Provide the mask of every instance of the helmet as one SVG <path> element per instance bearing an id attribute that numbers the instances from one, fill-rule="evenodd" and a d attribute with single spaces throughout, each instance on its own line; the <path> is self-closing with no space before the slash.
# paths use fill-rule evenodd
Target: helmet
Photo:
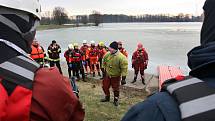
<path id="1" fill-rule="evenodd" d="M 83 44 L 87 44 L 87 40 L 83 40 Z"/>
<path id="2" fill-rule="evenodd" d="M 91 41 L 91 43 L 90 41 L 91 45 L 95 45 L 95 41 Z"/>
<path id="3" fill-rule="evenodd" d="M 68 47 L 70 49 L 74 49 L 74 48 L 73 44 L 69 44 Z"/>
<path id="4" fill-rule="evenodd" d="M 105 46 L 104 42 L 100 42 L 99 45 L 99 46 L 104 47 Z"/>
<path id="5" fill-rule="evenodd" d="M 34 15 L 39 19 L 41 19 L 41 7 L 39 3 L 39 0 L 0 0 L 0 6 L 1 6 L 14 9 L 17 10 L 24 11 L 30 13 Z"/>
<path id="6" fill-rule="evenodd" d="M 142 43 L 138 43 L 137 47 L 138 49 L 142 49 L 143 48 L 143 44 Z"/>
<path id="7" fill-rule="evenodd" d="M 73 46 L 75 47 L 79 47 L 78 43 L 74 43 Z"/>

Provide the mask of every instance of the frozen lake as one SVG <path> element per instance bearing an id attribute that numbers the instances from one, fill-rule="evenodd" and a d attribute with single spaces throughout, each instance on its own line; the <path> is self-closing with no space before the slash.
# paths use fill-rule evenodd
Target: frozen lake
<path id="1" fill-rule="evenodd" d="M 189 72 L 189 68 L 187 66 L 187 57 L 186 55 L 188 51 L 199 44 L 200 38 L 200 31 L 202 23 L 112 23 L 108 24 L 103 24 L 99 27 L 85 27 L 64 29 L 50 30 L 41 31 L 37 32 L 37 38 L 41 43 L 41 44 L 45 49 L 51 42 L 54 38 L 60 45 L 64 52 L 67 48 L 67 44 L 77 42 L 81 44 L 85 38 L 89 42 L 94 39 L 97 43 L 100 41 L 104 41 L 108 47 L 110 42 L 120 40 L 124 41 L 124 46 L 128 52 L 130 56 L 129 57 L 129 69 L 131 69 L 131 56 L 133 52 L 136 48 L 138 42 L 143 42 L 144 46 L 148 52 L 150 61 L 149 62 L 149 66 L 146 72 L 152 74 L 157 74 L 157 65 L 171 65 L 180 67 L 185 73 Z M 61 61 L 65 61 L 64 57 Z M 62 55 L 63 58 L 63 52 Z"/>

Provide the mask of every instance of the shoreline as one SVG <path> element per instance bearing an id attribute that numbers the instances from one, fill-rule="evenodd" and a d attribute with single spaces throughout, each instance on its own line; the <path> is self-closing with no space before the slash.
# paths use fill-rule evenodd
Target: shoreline
<path id="1" fill-rule="evenodd" d="M 134 75 L 134 71 L 132 70 L 128 70 L 128 77 L 127 75 L 126 80 L 127 84 L 122 87 L 125 87 L 129 89 L 130 91 L 130 89 L 133 90 L 133 89 L 136 90 L 143 90 L 149 93 L 156 91 L 158 88 L 158 77 L 157 75 L 145 73 L 145 81 L 146 85 L 143 85 L 141 81 L 140 75 L 139 73 L 137 81 L 133 84 L 131 82 L 133 81 Z M 65 61 L 61 61 L 61 65 L 62 71 L 64 76 L 68 77 L 67 65 Z M 87 75 L 87 78 L 90 79 L 99 81 L 100 80 L 101 82 L 100 77 L 96 76 L 97 77 L 92 77 L 92 75 Z"/>
<path id="2" fill-rule="evenodd" d="M 50 30 L 57 29 L 68 28 L 83 27 L 89 27 L 94 25 L 91 24 L 84 25 L 82 24 L 77 25 L 75 24 L 61 25 L 57 25 L 51 24 L 49 25 L 40 25 L 37 27 L 37 31 Z"/>

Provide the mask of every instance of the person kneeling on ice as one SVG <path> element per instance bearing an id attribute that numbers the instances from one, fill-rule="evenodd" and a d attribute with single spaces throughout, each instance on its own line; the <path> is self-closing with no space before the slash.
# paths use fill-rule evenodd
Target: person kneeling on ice
<path id="1" fill-rule="evenodd" d="M 71 89 L 71 85 L 68 79 L 63 77 L 56 68 L 38 68 L 41 66 L 35 62 L 29 55 L 31 51 L 31 45 L 35 37 L 37 24 L 41 18 L 40 14 L 41 8 L 38 0 L 0 0 L 0 121 L 84 121 L 84 111 L 78 99 L 73 93 Z"/>
<path id="2" fill-rule="evenodd" d="M 73 44 L 69 44 L 68 46 L 68 50 L 64 53 L 64 57 L 66 58 L 68 69 L 68 74 L 70 79 L 72 76 L 71 71 L 73 71 L 72 65 L 73 61 L 72 57 L 72 53 L 74 49 L 74 48 Z M 74 75 L 73 74 L 73 76 L 74 76 Z"/>
<path id="3" fill-rule="evenodd" d="M 128 73 L 128 63 L 127 59 L 123 54 L 119 52 L 118 47 L 118 43 L 116 42 L 112 42 L 109 47 L 110 52 L 109 52 L 105 55 L 103 59 L 102 66 L 104 68 L 105 76 L 103 80 L 103 85 L 102 87 L 105 94 L 105 98 L 100 100 L 102 101 L 100 102 L 109 102 L 110 100 L 110 93 L 109 88 L 111 87 L 113 88 L 114 98 L 114 105 L 117 106 L 120 104 L 118 103 L 119 97 L 119 92 L 120 82 L 121 80 L 121 85 L 127 84 L 125 80 Z"/>
<path id="4" fill-rule="evenodd" d="M 188 77 L 178 76 L 177 78 L 166 81 L 162 86 L 161 92 L 155 94 L 148 98 L 147 100 L 132 107 L 123 118 L 122 121 L 215 121 L 215 86 L 215 33 L 215 0 L 206 0 L 204 7 L 204 11 L 205 17 L 201 32 L 201 45 L 194 48 L 188 54 L 188 65 L 191 70 Z"/>
<path id="5" fill-rule="evenodd" d="M 140 71 L 142 82 L 145 86 L 144 74 L 144 70 L 147 69 L 148 61 L 148 55 L 145 49 L 141 43 L 139 43 L 137 47 L 137 50 L 133 53 L 132 58 L 132 68 L 134 68 L 134 74 L 135 72 L 134 79 L 132 82 L 133 83 L 135 83 L 137 79 L 138 75 L 138 74 Z"/>

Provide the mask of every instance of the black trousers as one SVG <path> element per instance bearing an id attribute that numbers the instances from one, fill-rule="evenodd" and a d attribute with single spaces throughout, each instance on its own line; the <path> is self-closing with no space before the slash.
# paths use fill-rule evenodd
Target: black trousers
<path id="1" fill-rule="evenodd" d="M 73 68 L 72 66 L 73 74 L 73 76 L 75 76 L 79 79 L 80 78 L 79 71 L 81 73 L 82 77 L 82 79 L 85 79 L 85 75 L 84 70 L 82 63 L 83 62 L 73 62 L 72 64 Z"/>
<path id="2" fill-rule="evenodd" d="M 50 61 L 50 67 L 54 67 L 56 65 L 59 70 L 59 71 L 62 75 L 61 65 L 60 67 L 60 61 Z"/>

